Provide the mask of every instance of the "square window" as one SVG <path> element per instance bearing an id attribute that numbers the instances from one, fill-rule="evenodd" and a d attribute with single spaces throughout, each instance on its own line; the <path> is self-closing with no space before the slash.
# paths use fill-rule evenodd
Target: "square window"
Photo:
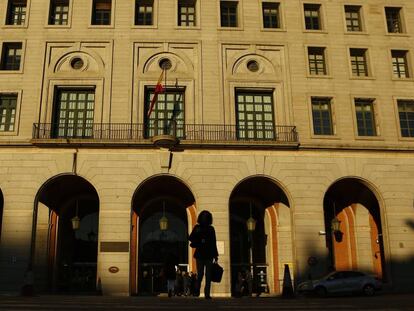
<path id="1" fill-rule="evenodd" d="M 305 29 L 310 30 L 320 30 L 322 29 L 321 18 L 321 5 L 319 4 L 304 4 Z"/>
<path id="2" fill-rule="evenodd" d="M 358 32 L 362 31 L 361 12 L 361 8 L 360 6 L 356 6 L 346 5 L 345 8 L 345 15 L 347 31 L 350 32 Z"/>
<path id="3" fill-rule="evenodd" d="M 22 43 L 20 42 L 15 42 L 11 43 L 5 42 L 2 46 L 2 52 L 0 64 L 0 70 L 9 70 L 16 71 L 20 70 L 21 59 L 22 51 Z"/>
<path id="4" fill-rule="evenodd" d="M 17 107 L 17 94 L 0 94 L 0 132 L 11 132 L 15 130 L 16 109 Z"/>
<path id="5" fill-rule="evenodd" d="M 374 99 L 369 99 L 355 98 L 355 107 L 357 124 L 358 136 L 377 136 L 376 129 L 376 125 L 374 113 Z"/>
<path id="6" fill-rule="evenodd" d="M 326 75 L 327 73 L 326 63 L 325 56 L 325 48 L 323 47 L 308 47 L 308 53 L 309 73 L 312 75 Z"/>
<path id="7" fill-rule="evenodd" d="M 385 11 L 387 26 L 388 33 L 403 33 L 402 23 L 401 20 L 401 8 L 399 7 L 385 7 Z"/>
<path id="8" fill-rule="evenodd" d="M 221 27 L 238 27 L 238 2 L 236 1 L 220 1 L 220 11 Z"/>
<path id="9" fill-rule="evenodd" d="M 154 1 L 152 0 L 136 0 L 135 5 L 135 25 L 148 26 L 153 25 L 153 21 Z"/>
<path id="10" fill-rule="evenodd" d="M 400 124 L 401 136 L 404 137 L 414 137 L 414 100 L 397 100 L 398 109 Z"/>
<path id="11" fill-rule="evenodd" d="M 69 0 L 51 0 L 50 6 L 49 21 L 49 25 L 68 25 L 69 7 Z"/>
<path id="12" fill-rule="evenodd" d="M 111 19 L 112 1 L 110 0 L 94 0 L 93 2 L 92 13 L 92 17 L 91 24 L 94 25 L 110 25 L 111 23 Z"/>
<path id="13" fill-rule="evenodd" d="M 332 119 L 331 102 L 331 98 L 321 97 L 311 97 L 312 110 L 313 126 L 315 136 L 316 135 L 333 135 L 333 124 Z"/>
<path id="14" fill-rule="evenodd" d="M 196 10 L 195 8 L 196 4 L 196 0 L 179 0 L 178 5 L 178 25 L 181 26 L 196 26 Z"/>
<path id="15" fill-rule="evenodd" d="M 408 51 L 400 50 L 392 50 L 391 52 L 392 56 L 393 76 L 396 78 L 409 78 L 410 76 L 409 68 L 408 63 L 407 57 Z"/>
<path id="16" fill-rule="evenodd" d="M 27 0 L 9 0 L 8 3 L 6 25 L 24 25 L 26 20 L 27 2 Z"/>
<path id="17" fill-rule="evenodd" d="M 364 49 L 351 48 L 350 51 L 350 58 L 351 62 L 352 74 L 354 76 L 369 76 L 369 72 L 368 67 L 367 58 L 366 54 L 368 50 Z"/>
<path id="18" fill-rule="evenodd" d="M 263 25 L 263 28 L 280 28 L 280 18 L 279 9 L 280 5 L 279 3 L 271 2 L 262 2 Z"/>

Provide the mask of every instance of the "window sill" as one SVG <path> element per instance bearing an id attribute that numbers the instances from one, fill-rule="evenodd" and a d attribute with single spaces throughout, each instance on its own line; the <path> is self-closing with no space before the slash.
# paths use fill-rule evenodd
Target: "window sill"
<path id="1" fill-rule="evenodd" d="M 406 33 L 388 33 L 388 32 L 384 35 L 394 37 L 410 37 L 410 35 Z"/>
<path id="2" fill-rule="evenodd" d="M 308 73 L 307 76 L 307 78 L 314 79 L 331 79 L 334 78 L 330 75 L 313 75 Z"/>
<path id="3" fill-rule="evenodd" d="M 114 27 L 114 25 L 89 25 L 88 28 L 91 29 L 113 29 Z"/>
<path id="4" fill-rule="evenodd" d="M 199 30 L 202 28 L 199 26 L 177 26 L 175 27 L 174 28 L 174 29 L 179 30 Z"/>
<path id="5" fill-rule="evenodd" d="M 71 27 L 71 25 L 47 25 L 45 26 L 44 27 L 44 28 L 51 29 L 70 29 Z"/>
<path id="6" fill-rule="evenodd" d="M 244 29 L 241 27 L 218 27 L 218 30 L 227 31 L 241 31 Z"/>
<path id="7" fill-rule="evenodd" d="M 130 28 L 133 29 L 156 29 L 159 27 L 156 25 L 134 25 Z"/>
<path id="8" fill-rule="evenodd" d="M 27 29 L 28 27 L 28 25 L 24 24 L 26 25 L 4 25 L 0 28 L 5 29 Z"/>
<path id="9" fill-rule="evenodd" d="M 376 80 L 376 78 L 371 76 L 352 76 L 348 79 L 353 80 Z"/>
<path id="10" fill-rule="evenodd" d="M 261 31 L 264 32 L 285 32 L 288 31 L 284 28 L 263 28 L 262 26 Z"/>
<path id="11" fill-rule="evenodd" d="M 0 131 L 0 137 L 4 137 L 17 136 L 18 134 L 19 133 L 15 130 L 13 131 Z M 16 127 L 16 124 L 15 125 Z"/>
<path id="12" fill-rule="evenodd" d="M 23 73 L 23 69 L 18 69 L 20 70 L 0 70 L 0 75 L 13 74 L 21 74 Z"/>
<path id="13" fill-rule="evenodd" d="M 345 31 L 344 34 L 347 35 L 369 35 L 369 33 L 365 31 Z"/>
<path id="14" fill-rule="evenodd" d="M 400 82 L 413 82 L 414 80 L 414 78 L 400 78 L 394 77 L 390 80 Z"/>
<path id="15" fill-rule="evenodd" d="M 338 134 L 328 135 L 323 135 L 311 134 L 311 138 L 314 139 L 332 140 L 341 140 L 341 138 L 336 135 Z"/>
<path id="16" fill-rule="evenodd" d="M 380 136 L 356 136 L 355 140 L 366 141 L 385 141 L 383 140 L 385 139 Z"/>
<path id="17" fill-rule="evenodd" d="M 305 29 L 304 28 L 303 33 L 313 33 L 322 34 L 326 34 L 329 33 L 325 30 L 313 30 Z"/>
<path id="18" fill-rule="evenodd" d="M 410 142 L 414 142 L 414 137 L 404 137 L 400 135 L 402 134 L 399 134 L 399 141 Z"/>

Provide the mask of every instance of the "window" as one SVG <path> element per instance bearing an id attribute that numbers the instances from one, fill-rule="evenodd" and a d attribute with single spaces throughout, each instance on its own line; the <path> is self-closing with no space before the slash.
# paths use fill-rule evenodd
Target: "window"
<path id="1" fill-rule="evenodd" d="M 93 137 L 94 108 L 95 100 L 95 93 L 94 89 L 58 89 L 56 90 L 55 105 L 55 111 L 53 123 L 53 133 L 54 137 L 76 137 L 80 138 L 85 137 Z"/>
<path id="2" fill-rule="evenodd" d="M 149 117 L 146 116 L 145 127 L 145 137 L 150 137 L 167 134 L 174 135 L 179 138 L 184 137 L 184 106 L 185 98 L 184 100 L 185 91 L 182 87 L 181 89 L 167 89 L 166 92 L 158 94 L 158 98 Z M 147 112 L 150 106 L 155 90 L 154 88 L 146 88 L 146 98 L 145 103 L 146 107 L 145 111 Z"/>
<path id="3" fill-rule="evenodd" d="M 414 137 L 414 100 L 399 100 L 397 101 L 398 105 L 398 110 L 400 122 L 401 136 L 404 137 Z"/>
<path id="4" fill-rule="evenodd" d="M 367 50 L 365 49 L 359 49 L 351 48 L 350 51 L 350 55 L 352 71 L 352 75 L 355 76 L 367 76 L 369 75 L 366 54 Z"/>
<path id="5" fill-rule="evenodd" d="M 196 26 L 196 0 L 179 0 L 178 5 L 178 25 L 181 26 Z"/>
<path id="6" fill-rule="evenodd" d="M 376 127 L 374 115 L 374 99 L 366 99 L 356 98 L 355 101 L 356 118 L 357 122 L 358 136 L 376 136 Z"/>
<path id="7" fill-rule="evenodd" d="M 154 4 L 153 0 L 136 0 L 135 9 L 135 25 L 153 25 L 153 18 Z"/>
<path id="8" fill-rule="evenodd" d="M 50 9 L 49 25 L 68 25 L 69 7 L 69 0 L 51 0 Z"/>
<path id="9" fill-rule="evenodd" d="M 9 0 L 8 4 L 7 17 L 6 24 L 9 25 L 24 25 L 25 23 L 26 18 L 27 0 Z"/>
<path id="10" fill-rule="evenodd" d="M 0 132 L 5 132 L 14 131 L 15 129 L 16 105 L 17 107 L 17 94 L 0 94 Z"/>
<path id="11" fill-rule="evenodd" d="M 402 25 L 401 20 L 401 16 L 400 14 L 401 8 L 397 7 L 386 7 L 385 10 L 387 26 L 387 29 L 389 33 L 403 33 Z"/>
<path id="12" fill-rule="evenodd" d="M 359 6 L 354 6 L 346 5 L 345 8 L 345 14 L 347 31 L 352 32 L 358 32 L 362 31 L 361 14 L 361 7 Z"/>
<path id="13" fill-rule="evenodd" d="M 221 23 L 221 27 L 238 27 L 238 20 L 237 16 L 238 12 L 238 2 L 236 1 L 221 1 L 220 4 Z"/>
<path id="14" fill-rule="evenodd" d="M 308 30 L 320 30 L 322 29 L 321 20 L 320 7 L 322 6 L 319 4 L 304 4 L 305 27 Z"/>
<path id="15" fill-rule="evenodd" d="M 237 134 L 239 139 L 273 140 L 275 137 L 274 128 L 273 105 L 273 91 L 253 91 L 236 89 L 236 102 Z"/>
<path id="16" fill-rule="evenodd" d="M 407 51 L 399 50 L 392 50 L 391 52 L 392 56 L 393 75 L 397 78 L 409 78 L 410 76 L 407 58 Z"/>
<path id="17" fill-rule="evenodd" d="M 262 4 L 263 24 L 263 28 L 280 28 L 279 6 L 279 3 L 269 2 L 263 2 Z"/>
<path id="18" fill-rule="evenodd" d="M 93 3 L 91 24 L 94 25 L 110 25 L 111 23 L 111 7 L 112 5 L 111 0 L 94 0 Z"/>
<path id="19" fill-rule="evenodd" d="M 0 70 L 13 70 L 15 71 L 20 70 L 21 57 L 22 53 L 22 43 L 16 42 L 12 42 L 14 43 L 3 43 L 2 56 L 1 54 Z"/>
<path id="20" fill-rule="evenodd" d="M 325 57 L 325 48 L 321 47 L 308 47 L 308 53 L 309 71 L 311 75 L 326 75 L 327 73 Z"/>
<path id="21" fill-rule="evenodd" d="M 331 110 L 331 98 L 321 97 L 311 97 L 312 108 L 313 126 L 315 136 L 316 135 L 333 135 L 332 113 Z"/>

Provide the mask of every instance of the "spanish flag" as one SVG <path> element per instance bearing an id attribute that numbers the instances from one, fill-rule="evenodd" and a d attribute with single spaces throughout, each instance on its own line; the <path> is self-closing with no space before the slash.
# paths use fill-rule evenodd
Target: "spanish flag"
<path id="1" fill-rule="evenodd" d="M 159 78 L 155 88 L 154 94 L 152 99 L 147 113 L 147 117 L 151 117 L 150 116 L 153 110 L 154 106 L 157 101 L 158 95 L 159 94 L 165 91 L 165 90 L 162 84 L 162 80 L 164 76 L 165 70 L 162 70 L 162 72 Z"/>

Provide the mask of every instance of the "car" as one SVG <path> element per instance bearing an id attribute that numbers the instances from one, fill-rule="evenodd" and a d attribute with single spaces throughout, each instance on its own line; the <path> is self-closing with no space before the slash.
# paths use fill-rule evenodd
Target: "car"
<path id="1" fill-rule="evenodd" d="M 324 296 L 332 294 L 361 293 L 367 296 L 373 296 L 377 290 L 381 290 L 382 284 L 380 280 L 375 277 L 366 274 L 358 271 L 335 271 L 318 280 L 311 280 L 300 283 L 297 287 L 297 294 L 315 293 L 319 296 Z"/>

